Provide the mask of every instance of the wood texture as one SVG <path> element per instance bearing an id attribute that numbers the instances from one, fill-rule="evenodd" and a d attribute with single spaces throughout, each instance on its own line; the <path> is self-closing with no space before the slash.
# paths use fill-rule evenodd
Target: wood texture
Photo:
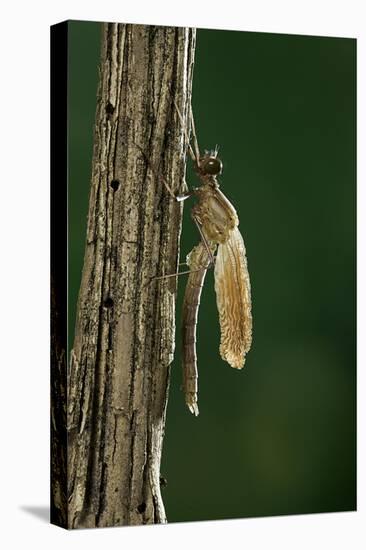
<path id="1" fill-rule="evenodd" d="M 182 207 L 169 196 L 158 174 L 163 175 L 176 193 L 182 190 L 185 152 L 183 131 L 173 105 L 173 97 L 186 118 L 190 102 L 195 36 L 193 29 L 114 24 L 105 24 L 103 31 L 100 81 L 95 129 L 93 164 L 84 265 L 78 302 L 75 335 L 69 368 L 68 405 L 68 528 L 165 523 L 166 516 L 160 490 L 160 467 L 169 381 L 169 368 L 174 350 L 176 278 L 153 282 L 151 277 L 176 272 L 178 262 Z"/>

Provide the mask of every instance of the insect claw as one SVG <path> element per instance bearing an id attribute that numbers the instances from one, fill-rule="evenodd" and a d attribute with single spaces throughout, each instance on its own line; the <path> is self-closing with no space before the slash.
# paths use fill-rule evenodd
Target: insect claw
<path id="1" fill-rule="evenodd" d="M 190 411 L 193 415 L 197 417 L 199 415 L 199 411 L 197 403 L 193 403 L 195 404 L 189 404 L 188 407 Z"/>

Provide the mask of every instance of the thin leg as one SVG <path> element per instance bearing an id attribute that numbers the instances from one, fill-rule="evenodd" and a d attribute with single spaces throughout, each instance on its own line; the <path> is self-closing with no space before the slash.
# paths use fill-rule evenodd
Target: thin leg
<path id="1" fill-rule="evenodd" d="M 173 277 L 177 277 L 183 275 L 192 273 L 197 272 L 208 269 L 211 267 L 211 263 L 207 268 L 205 267 L 200 268 L 195 270 L 188 270 L 182 271 L 184 272 L 170 274 L 162 276 L 153 277 L 151 280 L 151 281 L 155 280 L 159 280 Z"/>
<path id="2" fill-rule="evenodd" d="M 206 238 L 202 230 L 200 222 L 198 220 L 194 214 L 192 214 L 192 217 L 199 231 L 202 240 L 206 248 L 208 254 L 210 258 L 210 266 L 214 265 L 215 261 L 215 259 L 210 248 Z"/>
<path id="3" fill-rule="evenodd" d="M 193 162 L 198 163 L 200 159 L 196 157 L 193 151 L 188 134 L 184 120 L 180 111 L 174 98 L 173 97 L 173 101 L 178 115 L 182 126 L 183 131 L 185 135 L 187 141 L 189 153 L 193 161 Z"/>
<path id="4" fill-rule="evenodd" d="M 188 189 L 188 191 L 184 193 L 175 195 L 172 190 L 163 176 L 160 176 L 167 190 L 173 199 L 178 202 L 181 202 L 191 197 L 194 193 L 193 191 L 190 191 L 186 183 L 185 184 Z"/>
<path id="5" fill-rule="evenodd" d="M 152 277 L 147 284 L 151 283 L 154 280 L 160 280 L 168 278 L 177 277 L 183 275 L 201 271 L 204 270 L 210 269 L 214 266 L 215 262 L 215 257 L 212 252 L 208 244 L 207 240 L 202 231 L 199 223 L 197 219 L 193 215 L 193 218 L 200 232 L 201 238 L 208 253 L 209 254 L 210 262 L 207 267 L 204 267 L 193 270 L 189 269 L 181 272 L 160 276 Z M 182 262 L 177 265 L 188 265 L 187 262 Z"/>
<path id="6" fill-rule="evenodd" d="M 191 120 L 192 132 L 193 137 L 194 145 L 195 150 L 197 159 L 197 165 L 199 166 L 200 153 L 199 148 L 196 131 L 195 130 L 195 126 L 192 108 L 192 106 L 190 106 L 190 116 Z"/>
<path id="7" fill-rule="evenodd" d="M 181 202 L 191 197 L 194 193 L 193 191 L 190 191 L 188 186 L 185 180 L 184 181 L 185 187 L 186 185 L 187 191 L 184 193 L 175 195 L 174 193 L 164 177 L 160 176 L 169 194 L 170 194 L 172 198 L 178 202 Z M 155 173 L 154 176 L 158 177 Z"/>
<path id="8" fill-rule="evenodd" d="M 188 191 L 188 192 L 183 194 L 177 195 L 175 195 L 175 199 L 178 203 L 179 202 L 186 200 L 186 199 L 191 197 L 194 193 L 193 191 Z"/>
<path id="9" fill-rule="evenodd" d="M 216 257 L 212 256 L 212 261 L 207 267 L 203 267 L 195 270 L 186 270 L 182 272 L 170 274 L 162 276 L 152 277 L 150 281 L 151 282 L 154 280 L 159 280 L 173 277 L 177 277 L 181 275 L 189 274 L 193 272 L 198 272 L 203 270 L 204 269 L 210 269 L 214 266 L 215 258 Z M 177 265 L 188 265 L 187 262 L 182 262 Z"/>
<path id="10" fill-rule="evenodd" d="M 150 169 L 157 180 L 160 178 L 167 190 L 171 197 L 178 202 L 183 201 L 192 196 L 193 191 L 189 191 L 188 186 L 184 179 L 185 186 L 188 188 L 186 193 L 176 195 L 168 184 L 166 180 L 163 176 L 159 176 L 146 156 L 145 152 L 143 150 L 138 144 L 134 142 L 135 145 L 141 152 L 147 165 Z"/>
<path id="11" fill-rule="evenodd" d="M 152 277 L 142 286 L 144 287 L 150 284 L 154 281 L 157 280 L 161 280 L 174 277 L 178 277 L 182 275 L 189 274 L 193 272 L 196 272 L 204 270 L 211 268 L 212 264 L 208 264 L 210 265 L 206 268 L 202 268 L 194 270 L 187 270 L 179 273 L 175 273 L 162 276 Z"/>

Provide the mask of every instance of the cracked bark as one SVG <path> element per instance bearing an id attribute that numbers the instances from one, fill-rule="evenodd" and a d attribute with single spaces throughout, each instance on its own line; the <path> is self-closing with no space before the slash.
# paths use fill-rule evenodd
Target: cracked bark
<path id="1" fill-rule="evenodd" d="M 164 523 L 166 517 L 160 490 L 160 465 L 169 382 L 169 368 L 174 350 L 176 279 L 172 278 L 151 282 L 151 277 L 176 272 L 178 262 L 182 207 L 170 198 L 158 174 L 163 174 L 175 192 L 182 191 L 185 158 L 184 135 L 172 101 L 174 97 L 186 118 L 190 102 L 195 38 L 193 29 L 114 24 L 104 24 L 103 29 L 100 80 L 96 117 L 92 175 L 84 265 L 78 301 L 74 343 L 68 372 L 68 528 Z"/>

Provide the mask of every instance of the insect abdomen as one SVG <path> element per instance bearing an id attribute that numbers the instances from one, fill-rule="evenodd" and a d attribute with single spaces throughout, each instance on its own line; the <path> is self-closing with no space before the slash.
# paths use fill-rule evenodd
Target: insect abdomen
<path id="1" fill-rule="evenodd" d="M 202 243 L 195 247 L 187 258 L 187 262 L 191 270 L 186 287 L 183 305 L 182 341 L 183 349 L 183 387 L 185 394 L 186 403 L 190 411 L 197 416 L 199 412 L 197 404 L 198 378 L 197 368 L 196 345 L 196 332 L 199 304 L 204 281 L 210 261 L 210 257 L 204 244 Z"/>

